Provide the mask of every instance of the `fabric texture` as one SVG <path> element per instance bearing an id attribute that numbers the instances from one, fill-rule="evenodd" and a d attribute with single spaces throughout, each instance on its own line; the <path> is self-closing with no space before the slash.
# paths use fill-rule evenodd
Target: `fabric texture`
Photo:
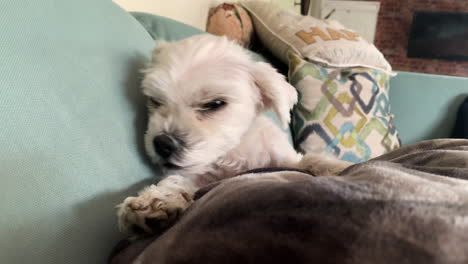
<path id="1" fill-rule="evenodd" d="M 342 67 L 349 67 L 362 66 L 375 69 L 379 69 L 391 74 L 392 70 L 390 65 L 386 60 L 383 55 L 373 44 L 369 43 L 355 32 L 346 28 L 336 21 L 330 21 L 318 19 L 311 16 L 302 16 L 291 11 L 277 7 L 273 4 L 260 1 L 241 2 L 241 5 L 249 11 L 251 15 L 256 34 L 264 45 L 284 63 L 288 64 L 288 53 L 292 52 L 312 62 L 319 63 L 325 66 Z"/>
<path id="2" fill-rule="evenodd" d="M 183 263 L 295 263 L 299 264 L 306 263 L 410 263 L 455 264 L 468 262 L 468 140 L 433 140 L 402 148 L 370 161 L 354 165 L 344 171 L 338 176 L 315 177 L 296 171 L 277 171 L 249 173 L 211 185 L 202 190 L 197 200 L 173 227 L 160 236 L 138 242 L 122 248 L 112 259 L 112 264 L 128 264 L 137 258 L 142 263 L 160 263 L 164 264 Z"/>
<path id="3" fill-rule="evenodd" d="M 326 68 L 303 60 L 290 52 L 290 65 L 289 81 L 297 90 L 299 94 L 299 101 L 293 111 L 292 126 L 296 150 L 305 153 L 320 153 L 325 152 L 330 153 L 343 160 L 356 163 L 365 161 L 400 147 L 398 133 L 393 123 L 393 116 L 390 111 L 390 104 L 388 96 L 389 82 L 389 75 L 381 71 L 361 67 L 347 68 Z"/>
<path id="4" fill-rule="evenodd" d="M 143 150 L 142 134 L 145 128 L 144 100 L 140 91 L 140 70 L 149 58 L 154 42 L 137 21 L 109 0 L 22 0 L 18 1 L 0 1 L 1 16 L 0 53 L 2 60 L 0 64 L 0 210 L 0 263 L 34 263 L 63 264 L 104 263 L 111 246 L 121 238 L 117 226 L 114 206 L 127 196 L 136 193 L 147 181 L 156 180 L 158 175 L 149 164 Z"/>
<path id="5" fill-rule="evenodd" d="M 463 103 L 460 106 L 457 113 L 457 117 L 454 128 L 452 134 L 451 138 L 457 138 L 468 139 L 468 96 Z"/>

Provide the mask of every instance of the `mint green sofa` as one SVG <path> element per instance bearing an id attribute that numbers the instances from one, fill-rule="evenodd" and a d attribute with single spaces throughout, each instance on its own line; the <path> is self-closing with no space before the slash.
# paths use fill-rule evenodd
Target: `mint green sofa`
<path id="1" fill-rule="evenodd" d="M 161 175 L 148 162 L 143 150 L 142 135 L 145 128 L 144 100 L 139 91 L 140 70 L 147 61 L 155 39 L 177 40 L 200 32 L 190 27 L 164 18 L 135 15 L 142 23 L 108 0 L 26 0 L 10 1 L 2 0 L 0 4 L 3 14 L 0 18 L 1 31 L 0 40 L 0 84 L 0 263 L 48 263 L 104 263 L 112 247 L 122 236 L 117 231 L 114 206 L 127 196 L 133 194 L 142 186 L 158 179 Z M 468 79 L 403 73 L 393 80 L 391 98 L 398 128 L 405 144 L 429 138 L 447 136 L 453 122 L 454 110 L 461 100 L 460 96 L 468 91 Z"/>
<path id="2" fill-rule="evenodd" d="M 457 110 L 462 102 L 468 95 L 468 78 L 424 74 L 403 72 L 399 72 L 397 76 L 391 79 L 390 86 L 390 100 L 392 111 L 395 115 L 395 124 L 399 132 L 403 145 L 412 144 L 423 140 L 450 137 L 453 128 L 455 123 Z"/>

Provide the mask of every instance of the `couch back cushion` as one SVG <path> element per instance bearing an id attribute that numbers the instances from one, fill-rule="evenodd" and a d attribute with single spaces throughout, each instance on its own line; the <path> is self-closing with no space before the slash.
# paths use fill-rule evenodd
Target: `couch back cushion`
<path id="1" fill-rule="evenodd" d="M 0 263 L 104 263 L 109 250 L 121 236 L 116 229 L 114 206 L 126 196 L 135 193 L 145 179 L 154 179 L 154 173 L 146 161 L 140 142 L 145 123 L 139 87 L 139 70 L 145 63 L 155 42 L 133 17 L 108 0 L 22 0 L 18 1 L 1 1 L 0 6 L 2 11 L 0 45 L 0 127 Z"/>
<path id="2" fill-rule="evenodd" d="M 148 13 L 140 12 L 131 12 L 131 14 L 147 31 L 153 39 L 157 40 L 172 41 L 176 41 L 193 35 L 206 33 L 201 30 L 186 24 L 164 17 Z"/>

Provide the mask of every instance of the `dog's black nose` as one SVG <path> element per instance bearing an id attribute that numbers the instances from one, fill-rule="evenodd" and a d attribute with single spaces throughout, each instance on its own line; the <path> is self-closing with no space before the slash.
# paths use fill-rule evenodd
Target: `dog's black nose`
<path id="1" fill-rule="evenodd" d="M 178 145 L 176 141 L 169 136 L 164 134 L 162 135 L 156 136 L 153 140 L 153 145 L 155 149 L 156 153 L 164 159 L 168 159 L 178 148 Z"/>

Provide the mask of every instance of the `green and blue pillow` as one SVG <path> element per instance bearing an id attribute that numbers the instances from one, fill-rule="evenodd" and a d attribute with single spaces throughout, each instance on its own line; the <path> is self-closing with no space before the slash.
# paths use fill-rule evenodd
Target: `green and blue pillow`
<path id="1" fill-rule="evenodd" d="M 289 81 L 297 90 L 299 94 L 299 101 L 293 111 L 292 127 L 294 138 L 294 143 L 297 150 L 303 153 L 330 153 L 343 160 L 356 163 L 365 161 L 400 147 L 400 142 L 397 130 L 394 125 L 390 107 L 388 93 L 390 75 L 383 71 L 362 67 L 340 68 L 327 68 L 305 60 L 293 53 L 289 53 Z"/>

